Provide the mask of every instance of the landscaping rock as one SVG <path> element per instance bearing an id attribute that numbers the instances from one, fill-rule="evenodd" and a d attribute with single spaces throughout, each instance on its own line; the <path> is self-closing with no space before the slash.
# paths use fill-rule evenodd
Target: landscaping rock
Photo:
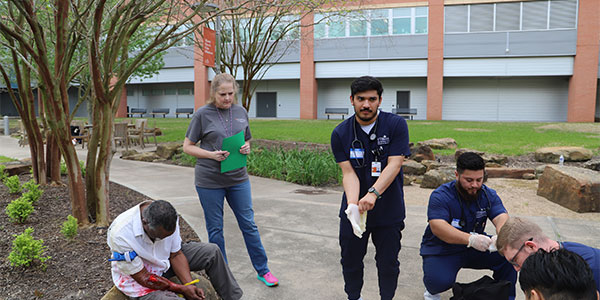
<path id="1" fill-rule="evenodd" d="M 156 151 L 157 155 L 165 159 L 169 159 L 174 155 L 182 152 L 182 143 L 178 142 L 172 142 L 168 143 L 158 144 Z"/>
<path id="2" fill-rule="evenodd" d="M 512 168 L 486 168 L 487 176 L 489 178 L 505 178 L 522 179 L 524 174 L 534 174 L 536 170 L 532 169 Z"/>
<path id="3" fill-rule="evenodd" d="M 541 165 L 537 167 L 536 166 L 535 172 L 536 178 L 539 178 L 543 173 L 546 166 L 549 166 L 545 164 L 546 165 Z"/>
<path id="4" fill-rule="evenodd" d="M 485 167 L 488 168 L 501 168 L 505 166 L 502 165 L 497 163 L 491 162 L 487 162 L 486 164 L 485 162 Z"/>
<path id="5" fill-rule="evenodd" d="M 541 148 L 535 151 L 535 159 L 540 162 L 551 163 L 558 163 L 560 155 L 563 155 L 565 161 L 587 161 L 591 159 L 593 154 L 591 150 L 581 147 L 565 147 L 551 147 Z"/>
<path id="6" fill-rule="evenodd" d="M 160 160 L 162 158 L 159 156 L 154 152 L 144 152 L 142 153 L 138 153 L 133 155 L 127 156 L 123 156 L 122 159 L 133 160 L 139 161 L 152 162 L 156 160 Z"/>
<path id="7" fill-rule="evenodd" d="M 27 163 L 19 161 L 13 161 L 9 162 L 3 163 L 6 167 L 5 171 L 8 175 L 9 176 L 18 175 L 26 173 L 29 173 L 31 168 L 32 167 L 31 162 Z"/>
<path id="8" fill-rule="evenodd" d="M 600 171 L 600 159 L 594 159 L 585 163 L 584 166 L 585 168 L 597 171 Z"/>
<path id="9" fill-rule="evenodd" d="M 536 175 L 532 173 L 527 173 L 523 174 L 522 178 L 526 180 L 531 180 L 536 179 Z"/>
<path id="10" fill-rule="evenodd" d="M 444 166 L 444 165 L 436 161 L 432 160 L 422 160 L 420 163 L 427 167 L 427 171 L 440 168 L 440 167 Z"/>
<path id="11" fill-rule="evenodd" d="M 421 146 L 426 145 L 433 149 L 455 149 L 457 148 L 457 144 L 455 140 L 451 138 L 443 138 L 439 139 L 432 139 L 424 141 L 419 142 L 417 143 L 417 147 Z"/>
<path id="12" fill-rule="evenodd" d="M 435 160 L 435 155 L 430 147 L 426 145 L 422 145 L 412 148 L 411 149 L 411 159 L 416 160 L 414 161 L 420 162 L 424 160 Z"/>
<path id="13" fill-rule="evenodd" d="M 502 165 L 506 165 L 508 162 L 508 157 L 504 155 L 496 154 L 483 154 L 482 157 L 486 163 L 492 163 Z"/>
<path id="14" fill-rule="evenodd" d="M 428 171 L 423 175 L 423 179 L 420 186 L 422 188 L 432 188 L 434 189 L 445 183 L 449 182 L 456 179 L 455 168 L 451 167 L 444 167 L 442 168 Z"/>
<path id="15" fill-rule="evenodd" d="M 466 152 L 473 152 L 481 156 L 483 156 L 485 153 L 481 151 L 465 148 L 459 148 L 461 149 L 457 149 L 455 153 L 455 160 L 457 160 L 459 156 Z"/>
<path id="16" fill-rule="evenodd" d="M 597 172 L 583 168 L 566 166 L 548 165 L 539 180 L 537 195 L 544 197 L 551 201 L 577 212 L 600 212 L 600 177 Z"/>
<path id="17" fill-rule="evenodd" d="M 413 160 L 407 160 L 403 162 L 402 166 L 403 172 L 404 174 L 415 175 L 423 175 L 427 171 L 427 167 L 424 165 Z"/>
<path id="18" fill-rule="evenodd" d="M 139 152 L 135 150 L 131 149 L 133 150 L 126 150 L 121 152 L 121 154 L 120 158 L 122 158 L 132 156 L 139 154 Z"/>

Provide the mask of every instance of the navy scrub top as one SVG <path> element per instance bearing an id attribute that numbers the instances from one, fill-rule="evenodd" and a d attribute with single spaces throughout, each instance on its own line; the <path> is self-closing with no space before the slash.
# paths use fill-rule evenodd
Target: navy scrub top
<path id="1" fill-rule="evenodd" d="M 331 146 L 336 162 L 350 161 L 355 171 L 360 183 L 359 199 L 363 197 L 379 177 L 371 177 L 371 162 L 375 160 L 375 156 L 372 150 L 380 150 L 376 161 L 381 161 L 381 171 L 386 167 L 389 156 L 410 156 L 408 127 L 405 119 L 400 116 L 386 112 L 380 111 L 377 120 L 376 131 L 374 126 L 368 135 L 363 131 L 353 115 L 338 125 L 333 131 L 331 137 Z M 405 217 L 405 208 L 403 196 L 403 174 L 401 169 L 398 175 L 377 201 L 374 208 L 368 212 L 367 227 L 401 225 L 403 226 Z M 356 168 L 362 161 L 350 157 L 350 149 L 355 138 L 352 126 L 356 126 L 356 137 L 362 144 L 365 150 L 363 168 Z M 346 219 L 347 198 L 344 192 L 342 199 L 339 216 Z M 371 133 L 376 133 L 376 138 L 373 142 L 368 138 Z M 354 141 L 354 148 L 359 148 L 359 143 Z"/>
<path id="2" fill-rule="evenodd" d="M 597 290 L 600 291 L 600 249 L 590 247 L 582 244 L 571 242 L 561 242 L 561 247 L 565 249 L 573 252 L 577 254 L 583 258 L 587 262 L 591 269 L 596 283 Z"/>
<path id="3" fill-rule="evenodd" d="M 496 216 L 507 212 L 496 192 L 492 189 L 484 185 L 476 202 L 472 202 L 468 204 L 463 201 L 463 208 L 461 209 L 458 192 L 456 189 L 456 179 L 439 187 L 431 194 L 428 206 L 428 220 L 437 219 L 442 219 L 461 231 L 469 233 L 473 231 L 477 222 L 476 216 L 478 211 L 482 209 L 486 211 L 487 217 L 483 220 L 493 220 Z M 448 255 L 466 251 L 467 247 L 465 245 L 449 244 L 441 240 L 433 234 L 428 224 L 423 236 L 420 251 L 421 256 L 430 255 Z M 460 222 L 461 218 L 465 220 L 465 225 L 461 229 Z"/>

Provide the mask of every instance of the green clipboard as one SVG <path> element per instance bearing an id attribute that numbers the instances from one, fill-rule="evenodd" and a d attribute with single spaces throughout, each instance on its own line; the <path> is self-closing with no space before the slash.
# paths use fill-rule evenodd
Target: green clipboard
<path id="1" fill-rule="evenodd" d="M 229 152 L 229 156 L 225 160 L 221 161 L 221 174 L 226 172 L 244 167 L 247 165 L 247 155 L 240 153 L 240 148 L 245 144 L 244 136 L 244 132 L 243 130 L 238 133 L 230 137 L 223 139 L 221 150 Z"/>

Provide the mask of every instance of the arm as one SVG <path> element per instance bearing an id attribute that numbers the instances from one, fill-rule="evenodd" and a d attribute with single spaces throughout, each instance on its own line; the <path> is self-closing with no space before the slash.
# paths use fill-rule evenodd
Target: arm
<path id="1" fill-rule="evenodd" d="M 358 178 L 354 170 L 354 169 L 349 161 L 345 161 L 338 163 L 342 171 L 343 177 L 343 181 L 342 181 L 345 194 L 346 192 L 347 204 L 354 204 L 358 205 L 359 199 L 358 199 L 360 191 L 360 183 Z"/>
<path id="2" fill-rule="evenodd" d="M 445 242 L 449 244 L 454 244 L 469 245 L 469 240 L 470 234 L 457 229 L 451 225 L 445 220 L 441 219 L 432 219 L 428 221 L 433 234 L 440 239 Z"/>
<path id="3" fill-rule="evenodd" d="M 171 253 L 170 258 L 171 266 L 176 275 L 182 283 L 188 283 L 192 281 L 189 265 L 187 259 L 181 250 L 177 251 L 179 252 Z M 204 299 L 204 291 L 194 285 L 184 286 L 184 287 L 188 288 L 188 292 L 195 296 L 200 297 L 200 299 Z M 187 299 L 196 299 L 188 296 L 189 294 L 184 293 Z"/>
<path id="4" fill-rule="evenodd" d="M 372 186 L 382 195 L 389 186 L 398 175 L 401 169 L 403 162 L 405 156 L 391 156 L 388 158 L 388 162 L 386 166 L 382 171 L 380 176 Z M 372 193 L 367 193 L 364 197 L 360 199 L 359 204 L 358 203 L 360 213 L 373 209 L 374 206 L 377 199 L 376 195 Z"/>
<path id="5" fill-rule="evenodd" d="M 222 151 L 218 150 L 212 151 L 208 151 L 197 146 L 190 140 L 186 137 L 183 143 L 183 151 L 187 154 L 199 158 L 205 158 L 212 159 L 216 161 L 222 161 L 226 159 L 229 154 L 229 151 Z"/>
<path id="6" fill-rule="evenodd" d="M 250 153 L 250 141 L 248 140 L 246 141 L 245 141 L 244 145 L 241 146 L 239 152 L 242 154 L 246 154 L 246 155 Z"/>
<path id="7" fill-rule="evenodd" d="M 501 214 L 495 217 L 492 221 L 496 229 L 496 233 L 497 235 L 500 231 L 500 230 L 505 223 L 509 218 L 509 215 L 506 213 L 501 213 Z"/>

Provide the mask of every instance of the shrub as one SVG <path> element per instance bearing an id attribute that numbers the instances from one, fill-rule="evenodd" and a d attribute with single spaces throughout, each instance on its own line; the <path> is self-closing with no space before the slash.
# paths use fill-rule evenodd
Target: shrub
<path id="1" fill-rule="evenodd" d="M 14 176 L 6 177 L 3 181 L 3 182 L 7 187 L 8 188 L 10 193 L 12 194 L 16 194 L 22 192 L 22 187 L 20 183 L 19 178 L 17 175 L 12 175 Z"/>
<path id="2" fill-rule="evenodd" d="M 61 175 L 68 175 L 66 164 L 64 161 L 61 161 L 60 166 L 60 171 Z M 80 160 L 79 163 L 83 178 L 86 174 L 85 163 L 85 162 Z"/>
<path id="3" fill-rule="evenodd" d="M 38 201 L 41 196 L 43 192 L 43 190 L 39 189 L 39 185 L 35 183 L 36 182 L 32 179 L 25 183 L 24 183 L 22 187 L 26 190 L 28 190 L 22 196 L 22 197 L 27 199 L 33 204 L 34 204 Z"/>
<path id="4" fill-rule="evenodd" d="M 24 266 L 28 267 L 35 262 L 40 262 L 43 269 L 45 270 L 46 268 L 45 262 L 52 257 L 43 255 L 47 247 L 43 245 L 43 240 L 37 240 L 32 237 L 33 228 L 29 227 L 20 235 L 13 235 L 16 237 L 13 241 L 13 246 L 8 258 L 11 266 L 18 266 L 16 267 Z"/>
<path id="5" fill-rule="evenodd" d="M 61 233 L 68 239 L 72 239 L 77 235 L 78 231 L 78 227 L 77 218 L 73 217 L 72 215 L 68 215 L 67 220 L 68 221 L 63 222 L 61 230 Z"/>
<path id="6" fill-rule="evenodd" d="M 4 165 L 0 165 L 0 181 L 4 181 L 4 180 L 8 175 L 6 171 L 4 170 L 6 170 L 6 166 Z"/>
<path id="7" fill-rule="evenodd" d="M 177 153 L 179 154 L 175 154 L 172 159 L 179 165 L 186 166 L 195 166 L 196 162 L 196 158 L 192 156 L 185 153 Z"/>
<path id="8" fill-rule="evenodd" d="M 21 197 L 11 201 L 7 206 L 5 210 L 6 213 L 11 220 L 18 223 L 24 223 L 28 217 L 34 210 L 32 203 L 26 197 Z"/>

